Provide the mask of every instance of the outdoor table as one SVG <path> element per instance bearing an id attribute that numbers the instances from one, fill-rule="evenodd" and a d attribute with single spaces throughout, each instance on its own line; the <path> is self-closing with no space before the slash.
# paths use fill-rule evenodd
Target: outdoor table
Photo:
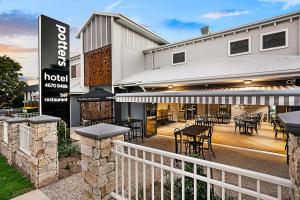
<path id="1" fill-rule="evenodd" d="M 252 119 L 246 118 L 240 118 L 240 121 L 244 122 L 244 132 L 241 133 L 247 134 L 248 133 L 247 130 L 247 124 L 252 122 Z"/>
<path id="2" fill-rule="evenodd" d="M 194 148 L 193 146 L 194 150 L 196 147 L 196 143 L 195 143 L 197 139 L 197 135 L 198 136 L 205 133 L 205 132 L 209 130 L 210 127 L 208 126 L 195 125 L 191 125 L 191 126 L 186 127 L 183 129 L 181 131 L 183 135 L 193 138 L 194 142 Z M 176 144 L 176 153 L 178 152 L 178 148 Z M 175 137 L 177 137 L 176 134 Z"/>

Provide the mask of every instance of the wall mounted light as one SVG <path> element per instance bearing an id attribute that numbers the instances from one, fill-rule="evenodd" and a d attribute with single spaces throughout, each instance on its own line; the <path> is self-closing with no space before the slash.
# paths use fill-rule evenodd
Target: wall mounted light
<path id="1" fill-rule="evenodd" d="M 172 85 L 168 85 L 168 89 L 172 89 L 174 87 Z"/>
<path id="2" fill-rule="evenodd" d="M 246 84 L 251 84 L 252 82 L 252 80 L 244 80 L 243 83 Z"/>

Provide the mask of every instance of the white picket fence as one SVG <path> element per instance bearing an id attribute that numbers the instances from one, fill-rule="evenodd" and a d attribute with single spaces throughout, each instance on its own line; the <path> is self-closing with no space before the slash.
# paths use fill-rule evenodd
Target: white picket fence
<path id="1" fill-rule="evenodd" d="M 177 194 L 174 194 L 174 179 L 186 180 L 188 178 L 193 180 L 193 192 L 197 190 L 197 183 L 201 181 L 206 183 L 207 200 L 210 200 L 213 193 L 213 188 L 218 187 L 220 191 L 218 195 L 223 200 L 228 196 L 227 191 L 235 193 L 237 199 L 241 200 L 246 196 L 258 199 L 269 200 L 283 199 L 282 191 L 288 191 L 292 186 L 291 180 L 273 176 L 244 169 L 195 158 L 138 145 L 120 141 L 112 141 L 115 146 L 114 151 L 116 158 L 116 185 L 115 192 L 110 194 L 116 199 L 150 199 L 164 199 L 166 194 L 170 194 L 169 199 L 173 200 Z M 273 194 L 265 194 L 261 185 L 267 184 L 273 186 L 274 190 Z M 170 174 L 170 191 L 166 192 L 164 185 L 166 177 L 166 172 Z M 186 199 L 185 194 L 185 181 L 181 181 L 181 199 Z M 197 174 L 197 167 L 202 166 L 205 171 L 206 176 Z M 227 180 L 228 175 L 237 177 L 237 183 L 233 183 Z M 254 181 L 254 188 L 250 188 L 244 185 L 250 179 Z M 158 176 L 159 185 L 158 192 L 154 185 L 157 183 L 157 176 L 154 175 L 154 170 L 159 171 Z M 221 172 L 221 176 L 219 179 L 212 176 L 212 171 L 217 172 Z M 187 171 L 185 167 L 188 162 L 192 167 L 193 171 Z M 196 192 L 192 194 L 194 200 L 199 199 Z M 150 167 L 150 170 L 146 170 L 146 167 Z M 150 186 L 152 190 L 148 190 Z M 136 188 L 133 191 L 132 187 Z"/>
<path id="2" fill-rule="evenodd" d="M 19 124 L 20 142 L 19 150 L 20 148 L 20 150 L 28 155 L 32 154 L 31 153 L 30 148 L 30 139 L 31 135 L 30 130 L 31 128 L 29 126 L 21 124 Z"/>
<path id="3" fill-rule="evenodd" d="M 4 121 L 3 124 L 3 142 L 8 143 L 8 123 Z"/>

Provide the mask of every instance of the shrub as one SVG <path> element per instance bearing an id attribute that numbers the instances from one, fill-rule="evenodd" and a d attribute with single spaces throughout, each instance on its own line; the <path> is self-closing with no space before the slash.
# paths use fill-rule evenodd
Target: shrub
<path id="1" fill-rule="evenodd" d="M 60 143 L 64 143 L 66 140 L 70 139 L 70 130 L 71 129 L 67 128 L 67 124 L 62 120 L 58 123 L 57 127 L 58 141 L 59 145 Z"/>
<path id="2" fill-rule="evenodd" d="M 78 145 L 74 143 L 72 143 L 72 141 L 68 139 L 69 140 L 63 140 L 59 143 L 58 148 L 58 156 L 61 157 L 67 157 L 72 156 L 78 154 L 80 154 L 80 150 Z"/>

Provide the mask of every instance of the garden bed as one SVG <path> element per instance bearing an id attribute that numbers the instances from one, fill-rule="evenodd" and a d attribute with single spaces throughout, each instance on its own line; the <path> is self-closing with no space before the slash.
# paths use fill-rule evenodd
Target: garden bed
<path id="1" fill-rule="evenodd" d="M 66 178 L 70 176 L 78 173 L 81 172 L 80 159 L 81 161 L 80 154 L 76 154 L 78 155 L 74 155 L 67 157 L 63 157 L 59 159 L 59 180 Z"/>

